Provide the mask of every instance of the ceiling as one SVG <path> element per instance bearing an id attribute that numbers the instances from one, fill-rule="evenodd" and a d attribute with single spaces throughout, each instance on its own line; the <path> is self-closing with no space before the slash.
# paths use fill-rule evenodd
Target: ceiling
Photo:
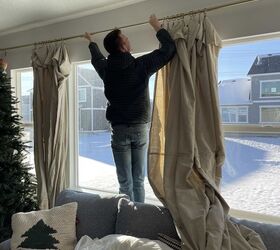
<path id="1" fill-rule="evenodd" d="M 78 0 L 8 0 L 0 0 L 0 15 L 1 19 L 0 26 L 0 35 L 4 35 L 12 33 L 59 22 L 73 19 L 101 12 L 110 10 L 145 1 L 147 0 Z"/>

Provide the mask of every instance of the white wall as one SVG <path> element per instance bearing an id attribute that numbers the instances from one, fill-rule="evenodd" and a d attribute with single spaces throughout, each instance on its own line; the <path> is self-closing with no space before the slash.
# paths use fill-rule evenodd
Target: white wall
<path id="1" fill-rule="evenodd" d="M 82 34 L 86 31 L 93 32 L 145 21 L 151 13 L 155 13 L 158 17 L 162 17 L 175 14 L 203 8 L 227 2 L 233 2 L 230 0 L 196 0 L 191 1 L 181 0 L 150 0 L 144 2 L 115 10 L 69 21 L 34 29 L 28 31 L 24 31 L 0 37 L 0 48 L 3 48 L 23 44 L 69 36 Z M 280 17 L 279 13 L 280 7 L 280 0 L 259 0 L 259 1 L 232 7 L 222 9 L 211 12 L 208 15 L 215 26 L 222 39 L 230 39 L 280 31 Z M 147 25 L 124 29 L 123 32 L 128 35 L 135 53 L 152 50 L 158 46 L 157 40 L 155 39 L 153 30 Z M 7 60 L 10 66 L 10 69 L 26 67 L 30 67 L 30 59 L 32 47 L 8 51 Z M 66 42 L 73 62 L 90 59 L 90 55 L 87 46 L 88 43 L 84 40 L 80 38 Z M 102 40 L 105 34 L 101 34 L 96 36 L 97 43 L 102 46 Z"/>

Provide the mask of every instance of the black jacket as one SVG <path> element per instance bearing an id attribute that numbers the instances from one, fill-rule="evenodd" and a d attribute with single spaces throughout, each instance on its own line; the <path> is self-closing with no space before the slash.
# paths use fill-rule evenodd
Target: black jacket
<path id="1" fill-rule="evenodd" d="M 92 64 L 104 82 L 105 90 L 105 95 L 108 101 L 106 113 L 106 118 L 112 125 L 117 124 L 129 124 L 146 123 L 150 121 L 150 103 L 148 82 L 150 76 L 170 61 L 174 55 L 176 50 L 174 42 L 167 31 L 164 29 L 160 29 L 156 35 L 161 44 L 160 48 L 150 53 L 137 58 L 135 58 L 129 53 L 118 52 L 117 54 L 109 55 L 107 59 L 102 55 L 96 43 L 91 42 L 89 46 L 92 58 Z"/>

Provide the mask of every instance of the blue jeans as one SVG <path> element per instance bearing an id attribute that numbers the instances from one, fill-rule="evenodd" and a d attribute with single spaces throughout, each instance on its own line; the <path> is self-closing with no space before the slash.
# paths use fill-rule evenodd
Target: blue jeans
<path id="1" fill-rule="evenodd" d="M 149 124 L 135 124 L 133 125 L 118 125 L 112 126 L 111 145 L 116 166 L 116 170 L 119 184 L 119 193 L 123 193 L 128 195 L 132 201 L 140 202 L 144 202 L 145 198 L 144 180 L 147 163 L 147 154 L 148 132 Z"/>

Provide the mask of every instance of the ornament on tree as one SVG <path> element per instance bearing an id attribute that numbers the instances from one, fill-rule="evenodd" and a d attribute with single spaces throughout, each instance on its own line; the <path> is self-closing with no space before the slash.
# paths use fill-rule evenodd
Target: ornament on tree
<path id="1" fill-rule="evenodd" d="M 5 72 L 7 68 L 8 64 L 4 59 L 0 58 L 0 72 Z"/>

